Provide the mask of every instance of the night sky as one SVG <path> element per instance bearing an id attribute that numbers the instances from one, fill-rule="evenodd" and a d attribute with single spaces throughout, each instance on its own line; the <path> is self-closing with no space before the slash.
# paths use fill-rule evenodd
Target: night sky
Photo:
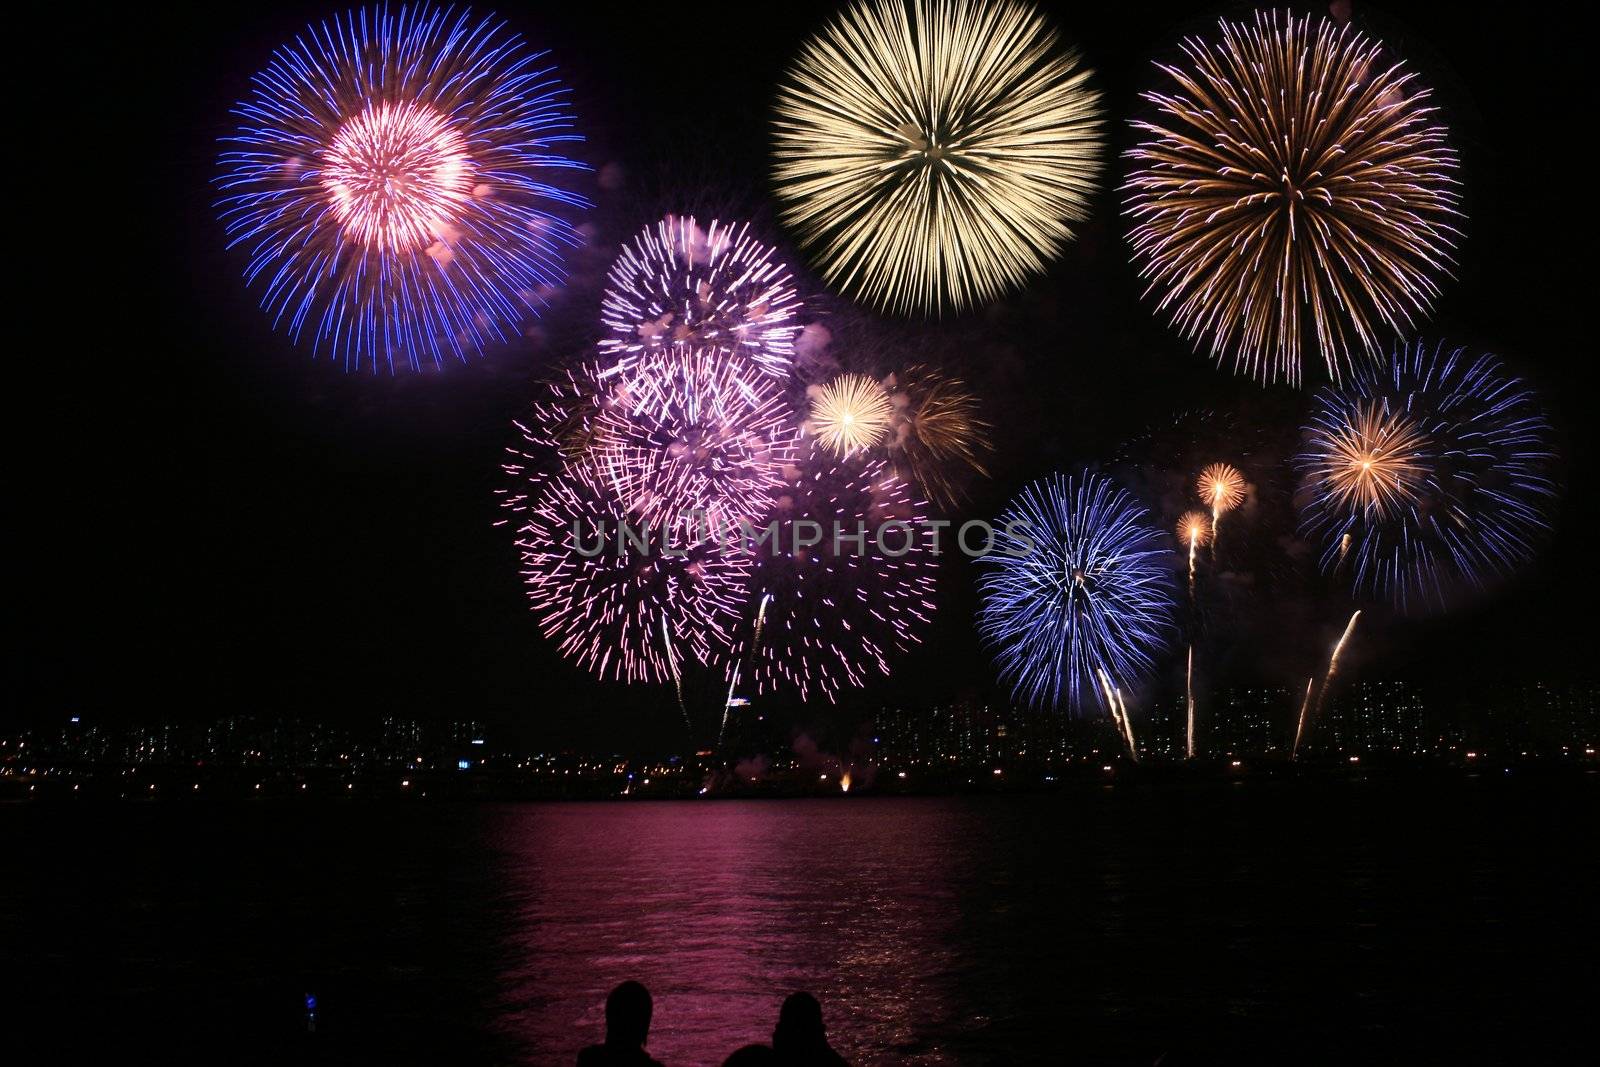
<path id="1" fill-rule="evenodd" d="M 767 119 L 779 73 L 835 4 L 642 5 L 500 3 L 495 7 L 536 46 L 552 49 L 588 143 L 574 153 L 597 169 L 580 183 L 596 203 L 570 284 L 527 340 L 434 373 L 350 374 L 269 328 L 213 213 L 218 138 L 271 50 L 331 7 L 291 4 L 272 11 L 72 16 L 71 41 L 19 46 L 34 72 L 21 121 L 33 193 L 12 202 L 27 234 L 11 257 L 26 286 L 11 308 L 26 337 L 12 348 L 13 470 L 23 497 L 11 513 L 24 538 L 15 556 L 24 715 L 209 716 L 230 710 L 364 719 L 383 713 L 486 719 L 539 744 L 672 744 L 677 713 L 666 690 L 601 685 L 559 660 L 525 607 L 510 535 L 493 526 L 499 458 L 535 374 L 596 339 L 602 276 L 618 244 L 668 211 L 746 218 L 787 253 L 814 308 L 847 321 L 862 314 L 824 292 L 774 222 L 767 192 Z M 1559 431 L 1565 491 L 1553 538 L 1530 573 L 1480 607 L 1418 622 L 1374 616 L 1359 658 L 1362 673 L 1463 682 L 1591 678 L 1596 567 L 1589 193 L 1580 153 L 1590 132 L 1587 37 L 1530 7 L 1355 6 L 1358 25 L 1387 41 L 1431 85 L 1462 160 L 1468 218 L 1458 273 L 1422 335 L 1497 353 L 1539 387 Z M 1115 153 L 1089 223 L 1047 274 L 996 306 L 946 321 L 868 326 L 887 352 L 936 357 L 975 386 L 997 428 L 993 475 L 957 518 L 989 517 L 1030 478 L 1114 457 L 1127 441 L 1185 411 L 1216 409 L 1260 443 L 1262 463 L 1293 450 L 1302 396 L 1237 378 L 1195 353 L 1141 300 L 1114 188 L 1126 171 L 1127 118 L 1182 34 L 1249 11 L 1202 4 L 1044 4 L 1099 76 Z M 974 634 L 970 566 L 954 559 L 945 570 L 939 620 L 925 647 L 856 699 L 863 705 L 993 691 L 994 673 Z M 1230 678 L 1290 682 L 1306 675 L 1292 648 L 1323 650 L 1349 614 L 1347 598 L 1286 576 L 1282 623 L 1263 627 L 1261 595 L 1243 632 L 1274 635 L 1258 657 L 1242 636 L 1219 657 Z M 1263 513 L 1259 572 L 1274 584 L 1277 526 Z"/>

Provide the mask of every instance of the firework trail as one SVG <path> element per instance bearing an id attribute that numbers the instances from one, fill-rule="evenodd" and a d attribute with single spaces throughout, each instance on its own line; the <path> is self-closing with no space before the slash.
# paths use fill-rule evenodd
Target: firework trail
<path id="1" fill-rule="evenodd" d="M 560 154 L 575 136 L 563 89 L 545 59 L 496 18 L 424 4 L 356 9 L 308 27 L 255 77 L 253 95 L 233 108 L 240 125 L 223 140 L 218 206 L 230 245 L 248 254 L 245 276 L 276 324 L 352 369 L 435 366 L 515 337 L 564 277 L 562 254 L 579 240 L 563 214 L 589 206 L 582 196 L 551 183 L 582 165 Z"/>
<path id="2" fill-rule="evenodd" d="M 647 523 L 677 522 L 694 512 L 714 531 L 752 522 L 772 507 L 796 458 L 796 438 L 780 386 L 723 349 L 672 347 L 640 356 L 632 367 L 615 376 L 596 420 L 590 456 L 595 470 L 621 501 Z"/>
<path id="3" fill-rule="evenodd" d="M 1013 0 L 858 0 L 806 43 L 780 88 L 775 129 L 774 174 L 782 219 L 795 229 L 827 281 L 878 309 L 901 313 L 935 312 L 985 303 L 1040 271 L 1072 236 L 1070 225 L 1085 218 L 1103 157 L 1099 100 L 1075 52 L 1060 48 L 1055 32 L 1031 5 Z"/>
<path id="4" fill-rule="evenodd" d="M 702 229 L 692 217 L 669 216 L 637 235 L 623 250 L 610 271 L 601 316 L 609 335 L 599 343 L 601 352 L 624 366 L 642 353 L 673 345 L 727 348 L 744 357 L 765 373 L 784 379 L 789 374 L 802 306 L 787 268 L 776 260 L 774 250 L 749 236 L 747 224 L 723 224 L 715 220 Z"/>
<path id="5" fill-rule="evenodd" d="M 1193 682 L 1194 654 L 1194 640 L 1192 632 L 1198 624 L 1198 615 L 1196 595 L 1196 567 L 1197 549 L 1206 539 L 1212 527 L 1206 513 L 1191 510 L 1180 517 L 1177 528 L 1180 543 L 1187 543 L 1188 559 L 1188 586 L 1191 636 L 1188 649 L 1186 677 L 1186 753 L 1188 758 L 1194 757 L 1195 697 Z"/>
<path id="6" fill-rule="evenodd" d="M 1131 718 L 1119 690 L 1114 686 L 1104 669 L 1099 669 L 1098 673 L 1100 678 L 1107 706 L 1120 735 L 1127 746 L 1131 761 L 1138 762 L 1137 749 L 1132 730 Z"/>
<path id="7" fill-rule="evenodd" d="M 1299 744 L 1309 725 L 1314 723 L 1320 716 L 1337 669 L 1338 661 L 1344 647 L 1352 635 L 1362 611 L 1358 610 L 1353 613 L 1341 636 L 1332 649 L 1323 683 L 1318 692 L 1313 706 L 1311 687 L 1309 681 L 1307 692 L 1294 742 L 1291 749 L 1291 759 L 1295 758 Z"/>
<path id="8" fill-rule="evenodd" d="M 1305 728 L 1313 694 L 1314 676 L 1308 679 L 1305 695 L 1303 700 L 1291 749 L 1291 760 L 1295 758 Z"/>
<path id="9" fill-rule="evenodd" d="M 1459 231 L 1458 159 L 1414 75 L 1350 25 L 1259 11 L 1251 23 L 1219 21 L 1220 37 L 1184 40 L 1182 63 L 1160 67 L 1170 83 L 1143 96 L 1157 114 L 1134 125 L 1145 139 L 1128 153 L 1135 165 L 1124 187 L 1135 261 L 1150 294 L 1187 339 L 1259 381 L 1301 383 L 1306 350 L 1321 354 L 1331 378 L 1376 359 L 1387 336 L 1407 334 L 1432 311 L 1441 278 L 1451 272 Z"/>
<path id="10" fill-rule="evenodd" d="M 858 374 L 842 374 L 824 386 L 808 389 L 812 396 L 810 415 L 804 429 L 837 457 L 845 458 L 881 443 L 888 433 L 893 412 L 888 395 L 880 383 L 869 377 Z"/>
<path id="11" fill-rule="evenodd" d="M 1097 685 L 1097 677 L 1127 682 L 1149 676 L 1175 625 L 1168 548 L 1129 494 L 1103 475 L 1087 473 L 1074 477 L 1056 475 L 1031 484 L 1007 506 L 996 523 L 995 550 L 980 558 L 982 603 L 978 627 L 1017 696 L 1033 706 L 1083 708 L 1090 697 L 1112 712 L 1114 687 Z"/>
<path id="12" fill-rule="evenodd" d="M 1191 641 L 1188 650 L 1186 677 L 1186 708 L 1187 712 L 1186 731 L 1186 757 L 1193 760 L 1195 753 L 1195 700 L 1193 680 L 1194 662 L 1194 646 Z"/>
<path id="13" fill-rule="evenodd" d="M 1344 386 L 1318 391 L 1299 456 L 1301 533 L 1324 546 L 1320 562 L 1325 573 L 1350 566 L 1356 593 L 1386 599 L 1402 612 L 1446 608 L 1460 587 L 1478 589 L 1526 564 L 1549 524 L 1544 511 L 1556 495 L 1551 471 L 1555 459 L 1548 422 L 1533 393 L 1492 357 L 1418 344 L 1400 350 L 1388 368 L 1355 374 Z"/>
<path id="14" fill-rule="evenodd" d="M 1346 644 L 1352 635 L 1361 614 L 1361 610 L 1356 610 L 1352 615 L 1343 633 L 1332 651 L 1322 687 L 1319 692 L 1314 716 L 1320 716 L 1337 669 L 1339 658 Z"/>

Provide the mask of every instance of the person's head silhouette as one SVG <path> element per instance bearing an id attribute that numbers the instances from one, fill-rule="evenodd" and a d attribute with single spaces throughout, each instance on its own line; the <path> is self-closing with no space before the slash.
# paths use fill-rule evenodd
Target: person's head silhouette
<path id="1" fill-rule="evenodd" d="M 606 1045 L 634 1048 L 642 1047 L 647 1040 L 653 1009 L 651 996 L 642 984 L 630 980 L 622 983 L 612 990 L 606 1001 Z"/>
<path id="2" fill-rule="evenodd" d="M 798 992 L 789 996 L 782 1004 L 778 1022 L 773 1035 L 773 1048 L 780 1051 L 807 1051 L 827 1046 L 820 1003 L 810 993 Z"/>

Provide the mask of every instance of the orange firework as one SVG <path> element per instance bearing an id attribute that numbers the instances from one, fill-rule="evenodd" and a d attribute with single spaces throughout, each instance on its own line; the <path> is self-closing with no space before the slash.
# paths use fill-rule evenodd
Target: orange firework
<path id="1" fill-rule="evenodd" d="M 1234 509 L 1244 500 L 1247 484 L 1242 474 L 1237 468 L 1225 463 L 1214 463 L 1203 469 L 1198 482 L 1198 490 L 1202 499 L 1211 509 L 1213 526 L 1219 519 L 1222 513 Z"/>
<path id="2" fill-rule="evenodd" d="M 1342 509 L 1361 510 L 1378 517 L 1389 515 L 1396 509 L 1414 502 L 1428 474 L 1423 456 L 1428 447 L 1427 436 L 1412 418 L 1375 403 L 1363 403 L 1350 420 L 1328 429 L 1323 453 L 1313 473 L 1323 492 Z"/>
<path id="3" fill-rule="evenodd" d="M 1414 75 L 1377 43 L 1348 25 L 1259 11 L 1251 22 L 1221 21 L 1219 37 L 1183 41 L 1184 60 L 1162 68 L 1168 83 L 1144 96 L 1155 112 L 1135 125 L 1144 138 L 1129 154 L 1136 164 L 1125 187 L 1134 258 L 1150 294 L 1186 338 L 1256 379 L 1300 384 L 1305 352 L 1321 356 L 1331 377 L 1376 357 L 1387 335 L 1408 332 L 1429 314 L 1453 262 L 1460 202 L 1457 157 Z"/>

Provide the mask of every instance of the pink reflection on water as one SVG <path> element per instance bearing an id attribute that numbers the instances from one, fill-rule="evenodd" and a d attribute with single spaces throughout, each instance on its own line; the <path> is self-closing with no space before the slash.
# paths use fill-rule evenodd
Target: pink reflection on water
<path id="1" fill-rule="evenodd" d="M 925 820 L 895 802 L 815 801 L 606 804 L 538 807 L 512 813 L 497 844 L 506 852 L 507 897 L 516 919 L 510 937 L 515 964 L 503 978 L 499 1025 L 539 1057 L 559 1062 L 603 1035 L 603 998 L 616 983 L 631 978 L 644 982 L 656 1001 L 649 1051 L 665 1063 L 716 1063 L 742 1044 L 769 1040 L 782 998 L 803 988 L 821 999 L 831 1042 L 845 1057 L 865 1064 L 894 1049 L 900 1062 L 923 1065 L 950 1062 L 938 1048 L 916 1042 L 934 1024 L 952 1024 L 955 929 L 960 925 L 950 861 L 962 836 L 980 831 L 972 817 Z"/>

